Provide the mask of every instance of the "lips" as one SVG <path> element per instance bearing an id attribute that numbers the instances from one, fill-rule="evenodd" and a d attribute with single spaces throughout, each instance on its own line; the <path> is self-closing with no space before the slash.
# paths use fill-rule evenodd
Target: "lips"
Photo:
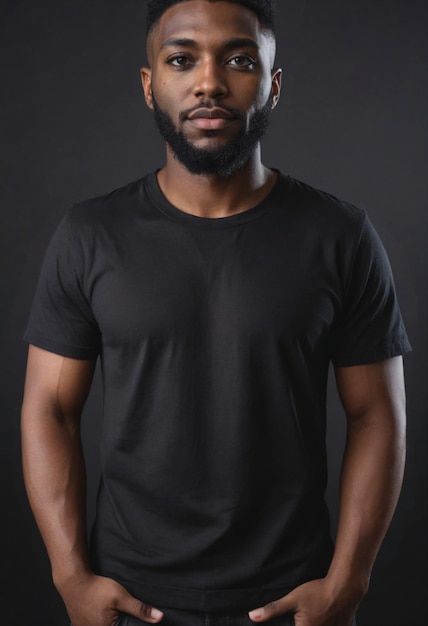
<path id="1" fill-rule="evenodd" d="M 218 107 L 208 108 L 204 107 L 200 107 L 187 115 L 187 119 L 193 126 L 201 131 L 220 131 L 226 128 L 230 125 L 233 124 L 236 117 L 233 113 L 225 109 Z"/>
<path id="2" fill-rule="evenodd" d="M 233 119 L 233 114 L 225 109 L 216 107 L 217 108 L 201 108 L 197 109 L 188 115 L 188 119 L 192 121 L 198 119 L 208 119 L 212 120 L 217 119 L 223 119 L 227 120 L 229 119 Z"/>

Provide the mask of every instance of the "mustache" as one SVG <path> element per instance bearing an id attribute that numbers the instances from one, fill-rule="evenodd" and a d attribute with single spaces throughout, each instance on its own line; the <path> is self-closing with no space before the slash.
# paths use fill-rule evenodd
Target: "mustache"
<path id="1" fill-rule="evenodd" d="M 224 104 L 220 104 L 212 101 L 208 102 L 206 101 L 202 101 L 193 107 L 182 111 L 179 114 L 179 118 L 180 122 L 184 122 L 195 112 L 201 109 L 213 109 L 217 108 L 225 111 L 230 114 L 230 116 L 241 121 L 244 121 L 244 116 L 240 110 L 228 106 Z"/>

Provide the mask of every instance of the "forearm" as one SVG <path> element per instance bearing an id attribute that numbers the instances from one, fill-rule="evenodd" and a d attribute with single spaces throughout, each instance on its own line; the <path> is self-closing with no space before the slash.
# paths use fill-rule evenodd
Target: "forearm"
<path id="1" fill-rule="evenodd" d="M 367 590 L 373 565 L 396 505 L 402 481 L 405 457 L 405 397 L 402 358 L 396 357 L 380 362 L 358 366 L 339 368 L 335 370 L 339 394 L 347 415 L 348 425 L 347 442 L 342 465 L 339 520 L 334 555 L 327 575 L 320 579 L 312 580 L 298 586 L 285 596 L 251 612 L 249 617 L 255 622 L 267 622 L 274 617 L 289 612 L 294 613 L 295 624 L 313 624 L 319 626 L 350 626 L 358 606 Z"/>
<path id="2" fill-rule="evenodd" d="M 350 421 L 347 444 L 343 464 L 341 480 L 341 497 L 338 529 L 334 555 L 327 576 L 301 585 L 282 598 L 250 613 L 253 622 L 266 622 L 279 615 L 289 612 L 294 613 L 295 624 L 350 625 L 358 605 L 366 592 L 372 567 L 396 504 L 401 484 L 404 461 L 404 434 L 401 419 L 392 419 L 390 414 L 381 415 L 378 408 L 375 415 L 366 414 Z"/>
<path id="3" fill-rule="evenodd" d="M 67 419 L 51 410 L 31 408 L 24 404 L 22 415 L 22 442 L 24 477 L 29 500 L 51 561 L 54 582 L 58 587 L 68 578 L 85 571 L 89 570 L 86 533 L 85 499 L 85 470 L 78 422 Z"/>
<path id="4" fill-rule="evenodd" d="M 367 590 L 373 565 L 395 509 L 401 487 L 405 460 L 405 428 L 404 407 L 394 406 L 387 403 L 379 406 L 374 406 L 362 416 L 349 420 L 348 434 L 342 469 L 341 482 L 339 520 L 334 555 L 328 575 L 329 580 L 336 586 L 349 586 L 362 596 Z"/>
<path id="5" fill-rule="evenodd" d="M 96 361 L 71 359 L 30 345 L 22 413 L 22 444 L 24 477 L 30 503 L 50 557 L 54 582 L 63 599 L 72 622 L 76 626 L 105 626 L 116 623 L 121 613 L 129 613 L 143 622 L 156 623 L 162 619 L 162 613 L 139 599 L 132 597 L 123 586 L 110 578 L 96 575 L 90 571 L 86 533 L 86 507 L 85 470 L 80 433 L 80 416 L 89 391 Z"/>

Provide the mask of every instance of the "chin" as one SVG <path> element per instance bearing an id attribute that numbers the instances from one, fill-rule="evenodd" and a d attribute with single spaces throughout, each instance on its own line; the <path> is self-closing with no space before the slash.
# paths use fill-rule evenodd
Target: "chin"
<path id="1" fill-rule="evenodd" d="M 214 152 L 225 147 L 230 143 L 230 139 L 221 141 L 217 138 L 206 138 L 199 141 L 189 142 L 192 147 L 197 150 L 200 150 L 208 152 Z"/>

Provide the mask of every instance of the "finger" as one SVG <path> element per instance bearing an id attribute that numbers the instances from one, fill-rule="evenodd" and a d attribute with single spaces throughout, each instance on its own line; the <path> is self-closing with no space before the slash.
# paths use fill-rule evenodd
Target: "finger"
<path id="1" fill-rule="evenodd" d="M 270 620 L 276 617 L 292 611 L 294 608 L 291 604 L 290 600 L 286 596 L 279 600 L 273 601 L 269 603 L 263 607 L 253 610 L 249 614 L 250 619 L 255 622 L 265 622 Z"/>
<path id="2" fill-rule="evenodd" d="M 157 623 L 161 621 L 163 617 L 163 613 L 158 609 L 146 603 L 144 603 L 136 598 L 128 594 L 120 600 L 118 607 L 120 611 L 131 615 L 144 622 L 149 623 Z"/>

